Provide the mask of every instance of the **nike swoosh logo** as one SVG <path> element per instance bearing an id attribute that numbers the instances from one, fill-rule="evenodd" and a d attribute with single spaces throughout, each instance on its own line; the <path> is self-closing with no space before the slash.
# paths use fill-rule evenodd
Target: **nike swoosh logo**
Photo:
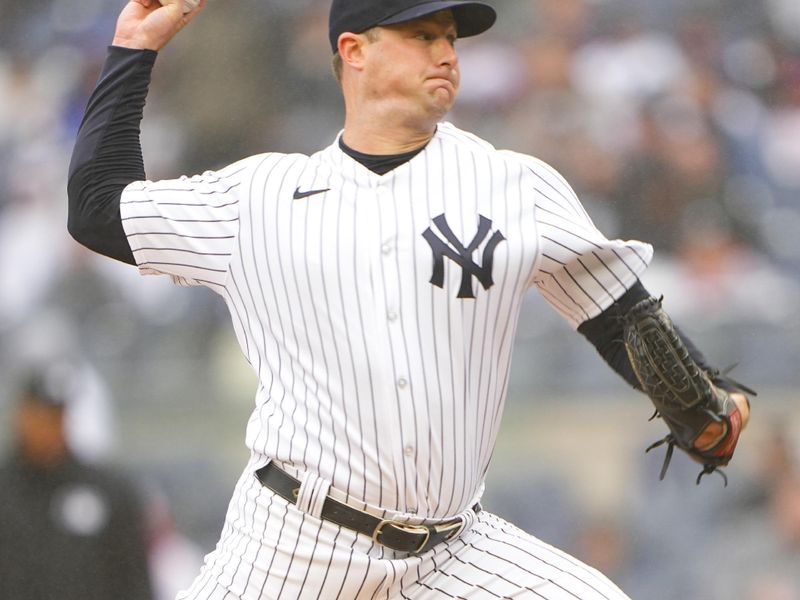
<path id="1" fill-rule="evenodd" d="M 330 188 L 313 190 L 303 191 L 301 192 L 299 187 L 294 191 L 293 198 L 295 200 L 303 199 L 314 195 L 319 194 L 326 192 L 330 190 Z"/>

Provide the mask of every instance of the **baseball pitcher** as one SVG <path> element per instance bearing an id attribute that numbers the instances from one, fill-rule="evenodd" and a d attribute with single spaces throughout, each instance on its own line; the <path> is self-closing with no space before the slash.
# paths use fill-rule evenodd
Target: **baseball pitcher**
<path id="1" fill-rule="evenodd" d="M 86 247 L 186 286 L 206 286 L 219 294 L 228 307 L 239 345 L 260 380 L 245 438 L 252 455 L 235 487 L 219 542 L 182 600 L 261 600 L 269 598 L 511 598 L 619 600 L 627 596 L 603 574 L 482 509 L 480 501 L 503 410 L 516 325 L 524 297 L 532 287 L 633 386 L 647 393 L 669 429 L 665 445 L 686 450 L 707 474 L 728 463 L 750 408 L 740 388 L 709 366 L 638 281 L 654 252 L 646 242 L 609 240 L 594 225 L 570 186 L 553 168 L 532 157 L 501 149 L 443 120 L 458 95 L 460 76 L 456 39 L 480 34 L 495 24 L 496 12 L 488 3 L 459 0 L 332 0 L 329 43 L 345 103 L 345 123 L 338 137 L 312 156 L 271 152 L 243 158 L 219 170 L 173 180 L 147 181 L 138 137 L 149 83 L 159 51 L 203 10 L 175 0 L 131 0 L 122 10 L 105 66 L 87 108 L 69 168 L 69 232 Z"/>

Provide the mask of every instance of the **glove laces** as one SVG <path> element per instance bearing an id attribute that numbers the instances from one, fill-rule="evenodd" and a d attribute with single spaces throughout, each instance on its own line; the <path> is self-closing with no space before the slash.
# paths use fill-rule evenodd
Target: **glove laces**
<path id="1" fill-rule="evenodd" d="M 645 451 L 646 453 L 667 443 L 667 449 L 658 480 L 663 480 L 670 464 L 676 443 L 675 437 L 671 433 L 650 445 Z M 698 474 L 695 485 L 699 485 L 704 475 L 710 474 L 716 472 L 723 478 L 724 487 L 727 487 L 728 483 L 727 475 L 718 466 L 711 463 L 704 463 L 702 471 Z"/>

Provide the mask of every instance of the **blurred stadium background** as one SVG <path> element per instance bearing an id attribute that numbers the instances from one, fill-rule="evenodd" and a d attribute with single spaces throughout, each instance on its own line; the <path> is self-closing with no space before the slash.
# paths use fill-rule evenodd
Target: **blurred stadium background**
<path id="1" fill-rule="evenodd" d="M 657 482 L 662 453 L 644 456 L 643 448 L 664 434 L 661 423 L 647 423 L 651 406 L 612 373 L 589 346 L 532 292 L 521 317 L 503 432 L 490 471 L 485 506 L 607 572 L 636 600 L 777 600 L 800 599 L 800 420 L 794 394 L 800 375 L 800 9 L 798 0 L 495 0 L 501 16 L 495 30 L 477 39 L 461 41 L 463 95 L 450 120 L 502 146 L 533 154 L 555 165 L 575 187 L 593 218 L 609 237 L 640 238 L 656 245 L 656 258 L 644 281 L 712 362 L 724 366 L 739 363 L 733 375 L 758 390 L 752 426 L 740 445 L 727 489 L 715 475 L 696 488 L 696 466 L 677 455 L 664 482 Z M 13 402 L 15 375 L 26 365 L 70 356 L 83 371 L 87 393 L 75 418 L 75 445 L 90 460 L 113 463 L 136 476 L 154 506 L 154 525 L 178 533 L 197 555 L 214 547 L 230 491 L 247 457 L 242 438 L 256 383 L 235 344 L 223 303 L 208 291 L 180 289 L 82 250 L 66 235 L 66 172 L 74 135 L 112 35 L 121 0 L 0 0 L 0 416 Z M 207 8 L 158 58 L 142 133 L 148 178 L 159 179 L 218 167 L 248 154 L 269 150 L 310 152 L 328 143 L 341 127 L 342 105 L 329 69 L 326 0 L 209 0 Z M 7 441 L 5 417 L 0 440 Z"/>

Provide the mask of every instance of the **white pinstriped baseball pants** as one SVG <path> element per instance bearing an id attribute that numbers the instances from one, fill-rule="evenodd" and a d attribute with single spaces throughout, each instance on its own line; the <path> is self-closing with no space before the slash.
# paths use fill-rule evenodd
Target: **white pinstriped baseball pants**
<path id="1" fill-rule="evenodd" d="M 627 596 L 600 572 L 484 510 L 456 539 L 440 544 L 421 556 L 397 554 L 380 546 L 365 536 L 303 512 L 261 485 L 248 468 L 237 484 L 220 540 L 215 550 L 208 555 L 200 574 L 188 590 L 178 595 L 177 600 L 392 599 L 427 600 L 456 598 L 469 599 L 626 600 Z"/>

